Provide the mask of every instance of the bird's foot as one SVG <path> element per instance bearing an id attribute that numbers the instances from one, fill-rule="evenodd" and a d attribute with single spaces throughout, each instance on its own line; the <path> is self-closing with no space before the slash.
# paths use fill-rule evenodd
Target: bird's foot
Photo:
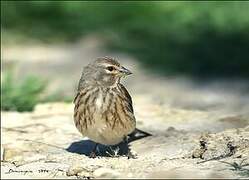
<path id="1" fill-rule="evenodd" d="M 115 158 L 120 157 L 119 152 L 120 148 L 119 150 L 119 147 L 118 147 L 114 149 L 111 147 L 109 147 L 110 151 L 106 151 L 106 154 L 113 158 Z"/>
<path id="2" fill-rule="evenodd" d="M 96 153 L 95 152 L 91 152 L 89 156 L 89 158 L 96 158 Z"/>
<path id="3" fill-rule="evenodd" d="M 137 154 L 135 152 L 131 152 L 131 150 L 129 150 L 127 154 L 127 158 L 130 159 L 137 159 Z"/>

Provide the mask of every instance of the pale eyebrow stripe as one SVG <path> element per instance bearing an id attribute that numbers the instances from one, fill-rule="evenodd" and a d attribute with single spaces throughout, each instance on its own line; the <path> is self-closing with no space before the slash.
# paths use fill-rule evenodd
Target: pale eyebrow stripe
<path id="1" fill-rule="evenodd" d="M 106 67 L 110 66 L 114 66 L 114 67 L 118 68 L 118 66 L 113 64 L 103 63 L 101 64 L 104 65 Z"/>

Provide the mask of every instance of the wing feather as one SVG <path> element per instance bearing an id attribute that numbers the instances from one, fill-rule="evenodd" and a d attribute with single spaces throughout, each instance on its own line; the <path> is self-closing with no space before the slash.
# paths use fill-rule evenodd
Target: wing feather
<path id="1" fill-rule="evenodd" d="M 133 113 L 134 113 L 132 102 L 132 99 L 129 93 L 125 87 L 121 84 L 119 84 L 121 90 L 124 95 L 126 100 L 128 104 L 128 108 L 132 114 Z"/>

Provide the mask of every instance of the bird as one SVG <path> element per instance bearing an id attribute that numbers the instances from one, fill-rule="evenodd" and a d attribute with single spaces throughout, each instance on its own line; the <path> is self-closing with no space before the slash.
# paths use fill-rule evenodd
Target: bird
<path id="1" fill-rule="evenodd" d="M 123 84 L 120 83 L 121 78 L 132 74 L 132 72 L 120 64 L 115 58 L 109 57 L 100 57 L 95 60 L 84 67 L 79 81 L 76 95 L 74 99 L 74 122 L 77 129 L 83 136 L 87 137 L 95 143 L 94 147 L 89 156 L 90 157 L 96 157 L 96 149 L 98 144 L 109 145 L 116 145 L 127 139 L 128 135 L 133 134 L 136 130 L 136 120 L 133 108 L 132 99 L 128 91 Z"/>

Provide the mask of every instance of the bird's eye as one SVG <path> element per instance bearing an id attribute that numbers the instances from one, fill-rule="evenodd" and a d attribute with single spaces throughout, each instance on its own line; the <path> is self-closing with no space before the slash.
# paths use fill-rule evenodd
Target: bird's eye
<path id="1" fill-rule="evenodd" d="M 109 66 L 108 68 L 107 66 L 107 70 L 112 71 L 114 70 L 114 67 L 113 66 Z"/>

